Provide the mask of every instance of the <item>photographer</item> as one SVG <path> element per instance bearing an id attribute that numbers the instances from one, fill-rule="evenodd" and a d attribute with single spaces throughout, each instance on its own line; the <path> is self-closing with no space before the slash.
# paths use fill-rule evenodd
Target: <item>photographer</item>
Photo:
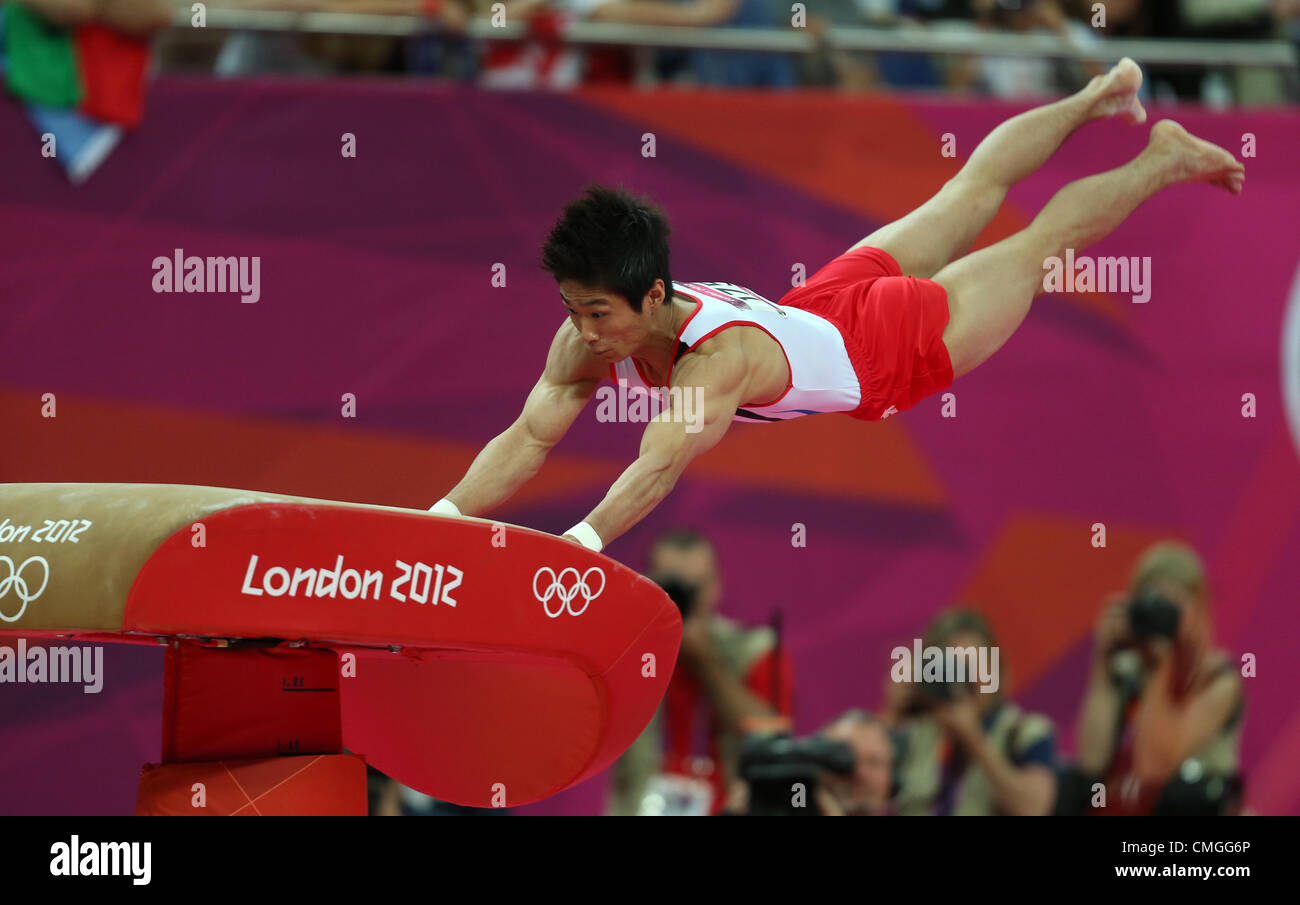
<path id="1" fill-rule="evenodd" d="M 889 682 L 884 720 L 900 731 L 903 751 L 896 768 L 899 788 L 894 810 L 901 815 L 1044 815 L 1050 813 L 1056 795 L 1054 726 L 1046 716 L 1025 711 L 1004 698 L 1005 670 L 1001 671 L 996 692 L 982 692 L 973 682 Z M 977 611 L 958 609 L 939 614 L 926 631 L 923 641 L 925 648 L 998 649 L 989 623 Z"/>
<path id="2" fill-rule="evenodd" d="M 846 743 L 854 751 L 854 769 L 850 776 L 840 776 L 828 770 L 823 776 L 818 790 L 821 812 L 826 815 L 863 816 L 883 816 L 888 814 L 893 777 L 895 747 L 889 731 L 883 722 L 867 711 L 854 709 L 844 712 L 819 733 L 826 740 Z"/>
<path id="3" fill-rule="evenodd" d="M 735 775 L 739 741 L 746 731 L 792 713 L 792 670 L 788 656 L 777 648 L 775 632 L 767 627 L 747 627 L 717 613 L 722 587 L 715 550 L 707 537 L 686 528 L 659 535 L 649 550 L 647 575 L 660 584 L 683 611 L 683 634 L 676 668 L 661 705 L 644 732 L 615 764 L 608 813 L 615 815 L 716 815 L 722 811 L 725 791 Z"/>
<path id="4" fill-rule="evenodd" d="M 1112 596 L 1098 621 L 1091 672 L 1078 723 L 1079 767 L 1085 780 L 1105 779 L 1106 813 L 1219 814 L 1232 812 L 1239 796 L 1239 740 L 1244 704 L 1241 678 L 1231 657 L 1211 647 L 1211 627 L 1203 565 L 1195 552 L 1183 543 L 1161 542 L 1148 549 L 1136 564 L 1128 595 Z"/>

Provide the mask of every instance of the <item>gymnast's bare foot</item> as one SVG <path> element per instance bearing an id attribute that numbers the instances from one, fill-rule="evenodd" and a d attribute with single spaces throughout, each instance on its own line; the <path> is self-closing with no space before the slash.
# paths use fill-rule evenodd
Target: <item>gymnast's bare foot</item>
<path id="1" fill-rule="evenodd" d="M 1218 186 L 1235 195 L 1241 193 L 1245 178 L 1244 165 L 1225 149 L 1189 134 L 1183 126 L 1171 120 L 1163 120 L 1153 125 L 1147 151 L 1160 156 L 1169 184 L 1184 182 L 1206 182 Z"/>
<path id="2" fill-rule="evenodd" d="M 1130 123 L 1139 124 L 1146 121 L 1147 114 L 1137 95 L 1143 80 L 1141 68 L 1130 57 L 1124 57 L 1108 73 L 1094 77 L 1083 92 L 1092 95 L 1091 119 L 1118 116 Z"/>

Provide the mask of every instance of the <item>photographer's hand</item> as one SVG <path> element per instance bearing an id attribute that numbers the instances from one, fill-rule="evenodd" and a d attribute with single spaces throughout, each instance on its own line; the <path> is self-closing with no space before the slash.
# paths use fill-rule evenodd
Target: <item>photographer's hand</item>
<path id="1" fill-rule="evenodd" d="M 841 806 L 837 798 L 823 785 L 819 784 L 815 792 L 815 797 L 822 816 L 848 816 Z"/>
<path id="2" fill-rule="evenodd" d="M 685 664 L 698 681 L 716 711 L 722 726 L 733 732 L 746 732 L 755 720 L 765 720 L 778 716 L 774 707 L 747 687 L 742 676 L 736 674 L 721 655 L 713 638 L 711 620 L 708 616 L 693 616 L 683 621 L 682 640 L 679 656 L 679 665 Z"/>
<path id="3" fill-rule="evenodd" d="M 1133 770 L 1141 780 L 1159 785 L 1175 774 L 1180 764 L 1208 743 L 1223 728 L 1241 696 L 1241 678 L 1234 669 L 1221 673 L 1212 681 L 1191 691 L 1188 686 L 1191 665 L 1181 662 L 1187 654 L 1168 641 L 1164 641 L 1167 651 L 1163 659 L 1156 662 L 1141 695 L 1133 722 Z"/>
<path id="4" fill-rule="evenodd" d="M 887 675 L 885 679 L 884 700 L 881 717 L 882 722 L 889 728 L 896 728 L 905 717 L 915 698 L 916 686 L 911 683 L 894 681 L 891 675 Z"/>
<path id="5" fill-rule="evenodd" d="M 1119 648 L 1131 642 L 1128 609 L 1128 597 L 1122 593 L 1116 592 L 1105 597 L 1102 610 L 1097 622 L 1094 634 L 1093 658 L 1095 663 L 1105 664 L 1109 657 Z"/>
<path id="6" fill-rule="evenodd" d="M 1031 816 L 1050 814 L 1056 795 L 1055 777 L 1050 769 L 1036 764 L 1017 766 L 997 747 L 990 743 L 981 725 L 976 697 L 979 692 L 958 690 L 959 697 L 950 704 L 936 709 L 936 718 L 958 738 L 968 754 L 985 772 L 992 787 L 994 800 L 999 811 L 1008 815 Z"/>
<path id="7" fill-rule="evenodd" d="M 982 740 L 984 735 L 975 692 L 961 686 L 954 686 L 954 699 L 950 702 L 936 706 L 934 710 L 934 717 L 947 734 L 969 752 L 973 752 Z"/>
<path id="8" fill-rule="evenodd" d="M 1111 676 L 1111 656 L 1120 648 L 1132 642 L 1129 624 L 1129 614 L 1126 594 L 1115 592 L 1106 597 L 1096 624 L 1089 677 L 1076 725 L 1077 759 L 1079 767 L 1088 775 L 1101 776 L 1108 768 L 1114 751 L 1117 720 L 1122 700 Z"/>
<path id="9" fill-rule="evenodd" d="M 694 616 L 683 620 L 682 630 L 681 655 L 692 667 L 705 661 L 716 652 L 708 618 L 698 616 Z"/>
<path id="10" fill-rule="evenodd" d="M 1139 646 L 1139 650 L 1145 664 L 1150 668 L 1158 669 L 1171 661 L 1171 656 L 1175 646 L 1171 639 L 1160 637 L 1152 637 L 1143 640 Z"/>

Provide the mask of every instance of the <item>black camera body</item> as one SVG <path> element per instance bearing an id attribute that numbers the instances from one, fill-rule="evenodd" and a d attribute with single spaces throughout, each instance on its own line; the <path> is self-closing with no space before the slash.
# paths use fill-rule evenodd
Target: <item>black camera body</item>
<path id="1" fill-rule="evenodd" d="M 677 606 L 684 622 L 690 616 L 694 609 L 699 592 L 699 588 L 672 574 L 662 574 L 651 577 Z"/>
<path id="2" fill-rule="evenodd" d="M 1129 603 L 1127 608 L 1130 633 L 1135 640 L 1140 641 L 1155 638 L 1172 639 L 1176 637 L 1180 623 L 1181 611 L 1179 607 L 1161 595 L 1151 590 L 1144 590 L 1135 596 Z"/>
<path id="3" fill-rule="evenodd" d="M 744 738 L 739 747 L 739 775 L 750 787 L 749 816 L 821 816 L 815 793 L 818 786 L 818 772 L 827 771 L 849 777 L 855 769 L 855 754 L 848 744 L 818 737 L 794 738 L 784 734 L 754 734 Z M 797 807 L 791 802 L 795 783 L 802 784 L 805 794 L 805 806 Z"/>
<path id="4" fill-rule="evenodd" d="M 902 710 L 902 715 L 912 717 L 921 716 L 932 712 L 935 707 L 956 700 L 959 688 L 969 687 L 971 683 L 944 681 L 916 683 Z"/>

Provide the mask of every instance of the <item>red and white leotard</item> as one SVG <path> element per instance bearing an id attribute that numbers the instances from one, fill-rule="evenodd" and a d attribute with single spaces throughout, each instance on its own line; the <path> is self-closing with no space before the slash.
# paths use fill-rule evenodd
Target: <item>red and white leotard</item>
<path id="1" fill-rule="evenodd" d="M 785 391 L 772 400 L 745 400 L 732 418 L 736 421 L 767 421 L 784 420 L 811 414 L 854 411 L 861 403 L 860 384 L 839 329 L 823 317 L 796 307 L 780 306 L 743 287 L 728 283 L 673 283 L 674 293 L 696 307 L 680 327 L 676 360 L 702 342 L 731 326 L 759 327 L 779 343 L 789 365 L 790 379 Z M 649 386 L 634 358 L 630 357 L 611 365 L 611 378 L 632 396 L 649 395 L 661 405 L 665 402 L 659 388 Z M 665 381 L 671 386 L 671 367 Z"/>

